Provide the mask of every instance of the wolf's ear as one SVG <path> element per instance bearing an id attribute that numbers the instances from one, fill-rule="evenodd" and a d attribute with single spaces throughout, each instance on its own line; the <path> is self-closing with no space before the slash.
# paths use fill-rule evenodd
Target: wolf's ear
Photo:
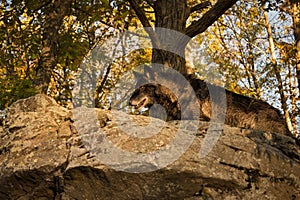
<path id="1" fill-rule="evenodd" d="M 152 73 L 153 71 L 151 67 L 147 65 L 142 66 L 144 67 L 144 73 Z"/>
<path id="2" fill-rule="evenodd" d="M 153 68 L 149 67 L 151 66 L 145 65 L 144 66 L 144 74 L 145 78 L 150 79 L 152 80 L 156 78 L 157 74 L 158 73 L 154 71 Z"/>
<path id="3" fill-rule="evenodd" d="M 153 70 L 147 65 L 144 65 L 144 74 L 146 78 L 152 78 L 153 74 Z"/>
<path id="4" fill-rule="evenodd" d="M 136 71 L 133 71 L 133 74 L 136 79 L 140 79 L 142 76 L 142 74 Z"/>

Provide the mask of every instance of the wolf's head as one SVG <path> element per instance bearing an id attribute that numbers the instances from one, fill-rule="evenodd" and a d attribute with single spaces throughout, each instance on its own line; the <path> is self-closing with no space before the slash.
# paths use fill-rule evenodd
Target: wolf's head
<path id="1" fill-rule="evenodd" d="M 145 66 L 144 73 L 145 74 L 137 73 L 139 72 L 134 72 L 134 75 L 137 82 L 136 84 L 139 88 L 136 89 L 132 95 L 130 99 L 129 104 L 133 106 L 137 109 L 139 110 L 142 108 L 149 108 L 154 104 L 156 103 L 154 92 L 155 91 L 157 86 L 153 84 L 146 84 L 148 81 L 148 83 L 153 80 L 152 75 L 151 77 L 150 71 L 146 71 L 149 69 L 146 67 Z"/>
<path id="2" fill-rule="evenodd" d="M 191 102 L 197 102 L 196 98 L 193 98 L 191 94 L 191 86 L 189 89 L 187 86 L 188 82 L 176 72 L 176 73 L 170 69 L 163 72 L 161 71 L 157 72 L 149 67 L 145 66 L 143 74 L 134 72 L 134 74 L 137 81 L 137 88 L 132 95 L 130 99 L 129 103 L 137 109 L 141 111 L 141 108 L 151 108 L 152 105 L 158 104 L 165 109 L 167 116 L 167 120 L 194 119 L 194 114 L 190 108 Z M 185 111 L 182 114 L 182 109 Z"/>
<path id="3" fill-rule="evenodd" d="M 150 108 L 152 105 L 157 104 L 159 100 L 157 98 L 159 94 L 156 94 L 156 92 L 159 92 L 159 88 L 160 86 L 152 84 L 148 84 L 144 85 L 135 90 L 130 99 L 129 103 L 137 109 L 139 110 L 142 108 Z"/>
<path id="4" fill-rule="evenodd" d="M 137 83 L 138 88 L 135 90 L 130 99 L 129 104 L 133 106 L 140 111 L 143 108 L 149 108 L 154 105 L 158 104 L 164 108 L 166 112 L 167 116 L 167 120 L 180 119 L 180 105 L 178 104 L 178 100 L 177 96 L 173 92 L 171 88 L 177 86 L 172 82 L 170 82 L 170 75 L 162 73 L 159 74 L 149 67 L 145 66 L 143 74 L 135 72 L 134 73 Z M 171 87 L 169 89 L 167 86 Z"/>

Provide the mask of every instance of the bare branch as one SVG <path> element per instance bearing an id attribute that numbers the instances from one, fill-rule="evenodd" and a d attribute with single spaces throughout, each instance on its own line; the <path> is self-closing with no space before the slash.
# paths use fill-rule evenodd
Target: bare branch
<path id="1" fill-rule="evenodd" d="M 185 34 L 191 38 L 203 32 L 216 21 L 217 21 L 220 16 L 221 16 L 231 7 L 238 1 L 236 0 L 218 0 L 218 2 L 207 12 L 198 20 L 192 22 L 190 26 L 188 26 L 185 30 Z"/>
<path id="2" fill-rule="evenodd" d="M 203 10 L 203 9 L 208 7 L 211 6 L 211 2 L 210 1 L 207 1 L 203 2 L 192 7 L 191 6 L 190 13 L 191 13 Z"/>
<path id="3" fill-rule="evenodd" d="M 146 16 L 144 11 L 139 5 L 137 1 L 138 0 L 129 0 L 129 2 L 132 8 L 135 12 L 137 16 L 141 22 L 146 31 L 149 35 L 151 39 L 152 43 L 155 49 L 160 47 L 160 43 L 157 36 L 154 31 L 149 21 Z"/>
<path id="4" fill-rule="evenodd" d="M 146 0 L 147 2 L 152 4 L 155 3 L 156 0 Z"/>
<path id="5" fill-rule="evenodd" d="M 144 12 L 145 11 L 141 9 L 143 8 L 141 8 L 136 0 L 129 0 L 129 2 L 131 6 L 135 12 L 140 21 L 144 27 L 151 27 L 151 26 L 148 19 L 147 18 Z"/>
<path id="6" fill-rule="evenodd" d="M 154 6 L 155 0 L 146 0 L 147 4 L 153 8 Z"/>

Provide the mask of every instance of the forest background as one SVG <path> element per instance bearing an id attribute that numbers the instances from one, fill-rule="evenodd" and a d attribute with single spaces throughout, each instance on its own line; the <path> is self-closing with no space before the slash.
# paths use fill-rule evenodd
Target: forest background
<path id="1" fill-rule="evenodd" d="M 300 130 L 300 94 L 300 27 L 299 16 L 300 4 L 298 0 L 283 0 L 277 1 L 269 0 L 257 1 L 243 0 L 239 1 L 229 0 L 210 1 L 192 0 L 172 0 L 160 1 L 150 0 L 146 1 L 138 0 L 125 1 L 119 0 L 83 0 L 79 1 L 71 0 L 36 1 L 22 0 L 7 0 L 0 3 L 0 110 L 4 111 L 9 105 L 19 99 L 28 97 L 38 93 L 44 93 L 53 97 L 63 106 L 70 108 L 75 77 L 81 64 L 85 57 L 94 47 L 124 31 L 134 34 L 134 30 L 144 27 L 164 26 L 159 23 L 166 19 L 163 12 L 166 8 L 171 13 L 178 13 L 183 5 L 189 12 L 184 19 L 184 32 L 198 44 L 197 50 L 194 54 L 198 59 L 192 70 L 204 79 L 209 66 L 214 65 L 218 79 L 214 83 L 234 92 L 266 101 L 282 111 L 291 132 L 296 136 Z M 124 73 L 144 63 L 152 63 L 155 52 L 150 49 L 140 49 L 120 58 L 102 72 L 96 89 L 95 100 L 96 108 L 110 109 L 109 93 Z M 169 15 L 170 21 L 178 20 L 175 15 Z M 168 7 L 162 7 L 164 2 Z M 123 37 L 132 37 L 128 34 Z M 151 37 L 151 32 L 147 32 Z"/>

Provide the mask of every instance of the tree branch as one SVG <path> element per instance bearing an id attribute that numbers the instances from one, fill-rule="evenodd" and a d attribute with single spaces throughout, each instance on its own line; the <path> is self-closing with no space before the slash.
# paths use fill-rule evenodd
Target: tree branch
<path id="1" fill-rule="evenodd" d="M 150 7 L 151 5 L 152 9 L 154 6 L 155 0 L 146 0 L 146 1 Z"/>
<path id="2" fill-rule="evenodd" d="M 149 21 L 146 16 L 144 11 L 139 5 L 137 1 L 138 0 L 129 0 L 129 2 L 132 8 L 135 12 L 140 21 L 145 29 L 146 32 L 148 33 L 154 47 L 154 48 L 158 48 L 160 47 L 160 43 L 157 36 L 154 31 Z"/>
<path id="3" fill-rule="evenodd" d="M 144 27 L 151 27 L 151 26 L 144 12 L 136 0 L 129 0 L 129 2 L 131 6 L 135 12 L 140 21 Z"/>
<path id="4" fill-rule="evenodd" d="M 185 34 L 191 38 L 203 32 L 216 21 L 217 21 L 220 16 L 221 16 L 231 7 L 238 1 L 236 0 L 218 0 L 218 2 L 207 12 L 198 20 L 197 21 L 193 21 L 190 26 L 188 26 L 185 30 Z"/>
<path id="5" fill-rule="evenodd" d="M 204 2 L 203 2 L 192 7 L 191 6 L 190 13 L 191 13 L 195 12 L 200 11 L 203 9 L 208 7 L 212 5 L 211 4 L 210 1 L 206 1 Z"/>

